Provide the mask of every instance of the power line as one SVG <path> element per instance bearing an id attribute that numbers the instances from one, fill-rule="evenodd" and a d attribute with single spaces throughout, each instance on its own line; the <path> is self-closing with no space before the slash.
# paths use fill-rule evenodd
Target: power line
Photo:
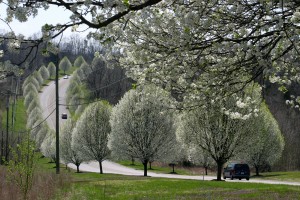
<path id="1" fill-rule="evenodd" d="M 29 131 L 31 131 L 37 128 L 43 123 L 53 114 L 56 109 L 52 109 L 54 110 L 44 119 L 37 125 L 34 127 L 25 131 L 19 133 L 25 133 Z"/>

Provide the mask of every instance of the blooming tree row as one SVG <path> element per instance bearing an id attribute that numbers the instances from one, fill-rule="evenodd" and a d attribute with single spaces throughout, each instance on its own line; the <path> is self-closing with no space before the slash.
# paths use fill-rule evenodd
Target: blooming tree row
<path id="1" fill-rule="evenodd" d="M 260 110 L 245 105 L 254 103 L 247 100 L 246 92 L 240 95 L 236 94 L 231 97 L 217 101 L 210 101 L 200 107 L 179 113 L 173 111 L 177 110 L 170 107 L 172 99 L 167 92 L 152 85 L 128 91 L 116 106 L 110 112 L 110 106 L 101 102 L 90 104 L 80 117 L 76 124 L 71 120 L 67 122 L 62 132 L 61 142 L 64 146 L 61 151 L 65 162 L 75 164 L 79 172 L 79 166 L 83 161 L 98 160 L 100 168 L 100 173 L 103 173 L 102 167 L 102 161 L 111 157 L 115 159 L 138 159 L 144 166 L 144 175 L 147 176 L 147 166 L 149 162 L 158 161 L 173 163 L 188 157 L 194 162 L 202 165 L 206 168 L 212 165 L 217 165 L 218 169 L 217 177 L 220 181 L 223 164 L 232 159 L 240 159 L 248 162 L 258 169 L 261 165 L 266 163 L 272 165 L 281 155 L 284 144 L 280 131 L 274 119 L 266 107 L 262 106 Z M 253 99 L 260 99 L 260 88 L 255 84 L 251 89 L 245 91 L 250 92 Z M 249 113 L 249 109 L 256 110 Z"/>
<path id="2" fill-rule="evenodd" d="M 183 0 L 176 1 L 170 0 L 149 0 L 137 1 L 133 0 L 75 1 L 8 1 L 5 5 L 7 9 L 7 16 L 4 20 L 9 23 L 15 18 L 22 22 L 27 21 L 29 17 L 37 15 L 40 8 L 47 9 L 51 6 L 61 7 L 70 12 L 70 22 L 63 24 L 51 25 L 46 23 L 42 30 L 44 42 L 54 38 L 69 28 L 75 30 L 82 31 L 83 27 L 90 31 L 89 36 L 122 50 L 125 56 L 119 61 L 128 70 L 128 74 L 140 83 L 149 82 L 154 83 L 170 91 L 180 102 L 185 100 L 183 106 L 192 107 L 206 100 L 199 94 L 209 93 L 215 100 L 227 94 L 232 85 L 236 85 L 236 90 L 241 90 L 251 81 L 260 77 L 280 84 L 281 91 L 286 91 L 292 82 L 299 82 L 298 56 L 300 15 L 297 9 L 300 5 L 299 1 L 265 1 L 255 0 L 251 1 Z M 22 37 L 16 37 L 13 32 L 9 38 L 12 49 L 20 49 L 20 43 L 28 41 Z M 56 46 L 49 42 L 48 51 L 57 51 Z M 294 105 L 298 102 L 299 98 L 295 97 L 293 101 Z"/>

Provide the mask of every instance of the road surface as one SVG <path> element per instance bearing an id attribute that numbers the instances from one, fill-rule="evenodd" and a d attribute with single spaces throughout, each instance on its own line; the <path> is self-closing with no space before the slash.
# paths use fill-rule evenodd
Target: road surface
<path id="1" fill-rule="evenodd" d="M 50 82 L 48 86 L 44 87 L 43 91 L 40 95 L 40 100 L 44 118 L 46 118 L 55 108 L 55 86 L 54 82 Z M 139 176 L 143 176 L 143 170 L 137 170 L 123 166 L 119 164 L 109 161 L 104 161 L 102 164 L 104 173 L 109 173 L 125 175 Z M 162 174 L 158 173 L 148 172 L 148 176 L 152 177 L 171 178 L 183 179 L 198 180 L 212 180 L 216 179 L 216 176 L 207 176 L 203 175 L 195 176 L 182 175 L 172 174 Z M 255 183 L 276 184 L 280 184 L 300 186 L 300 182 L 275 181 L 271 180 L 267 180 L 251 179 L 248 181 L 244 179 L 242 180 L 230 180 L 226 179 L 226 181 L 231 182 L 248 182 Z M 66 99 L 66 91 L 69 84 L 69 79 L 62 79 L 62 77 L 59 81 L 59 100 L 60 104 L 66 104 L 65 97 Z M 99 166 L 98 162 L 93 161 L 88 163 L 82 163 L 80 166 L 80 171 L 93 172 L 99 173 Z M 47 120 L 50 128 L 55 129 L 55 113 L 54 111 Z M 61 119 L 61 113 L 67 113 L 69 117 L 69 113 L 65 106 L 59 106 L 60 113 L 60 117 L 59 121 L 60 125 L 64 123 L 65 120 Z M 76 169 L 76 166 L 72 164 L 67 164 L 71 168 Z"/>
<path id="2" fill-rule="evenodd" d="M 39 95 L 41 107 L 43 112 L 43 116 L 44 118 L 48 117 L 47 122 L 50 128 L 55 129 L 56 121 L 56 114 L 55 110 L 50 116 L 50 113 L 54 110 L 56 105 L 55 99 L 55 86 L 54 81 L 53 81 L 48 84 L 49 85 L 44 87 L 42 93 Z M 65 79 L 61 78 L 59 81 L 59 104 L 66 104 L 66 99 L 65 101 L 67 88 L 69 84 L 69 79 Z M 59 119 L 59 123 L 62 124 L 65 120 L 66 119 L 61 119 L 61 114 L 63 113 L 67 113 L 69 117 L 69 112 L 66 108 L 66 106 L 60 105 L 59 108 L 59 114 L 60 118 Z"/>

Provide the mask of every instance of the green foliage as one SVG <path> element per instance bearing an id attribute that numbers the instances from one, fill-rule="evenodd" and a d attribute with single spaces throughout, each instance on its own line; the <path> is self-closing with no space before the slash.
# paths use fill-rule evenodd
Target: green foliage
<path id="1" fill-rule="evenodd" d="M 130 6 L 129 1 L 130 0 L 123 0 L 123 4 L 128 7 Z"/>
<path id="2" fill-rule="evenodd" d="M 29 136 L 26 136 L 20 144 L 18 144 L 16 149 L 11 149 L 12 155 L 12 159 L 7 163 L 8 167 L 8 177 L 9 181 L 13 182 L 19 188 L 23 195 L 24 200 L 28 199 L 28 193 L 30 190 L 32 186 L 33 182 L 33 178 L 34 172 L 36 168 L 36 165 L 38 158 L 37 154 L 35 152 L 35 144 L 29 138 Z"/>

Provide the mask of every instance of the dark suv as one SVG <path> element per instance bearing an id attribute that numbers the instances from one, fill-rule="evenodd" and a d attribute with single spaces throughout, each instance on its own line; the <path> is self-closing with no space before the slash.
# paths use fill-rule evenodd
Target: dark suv
<path id="1" fill-rule="evenodd" d="M 242 178 L 246 178 L 244 179 L 249 180 L 250 176 L 250 170 L 248 165 L 243 163 L 229 163 L 224 169 L 223 174 L 223 178 L 225 179 L 227 178 L 231 178 L 232 181 L 234 178 L 238 178 L 240 181 Z"/>

